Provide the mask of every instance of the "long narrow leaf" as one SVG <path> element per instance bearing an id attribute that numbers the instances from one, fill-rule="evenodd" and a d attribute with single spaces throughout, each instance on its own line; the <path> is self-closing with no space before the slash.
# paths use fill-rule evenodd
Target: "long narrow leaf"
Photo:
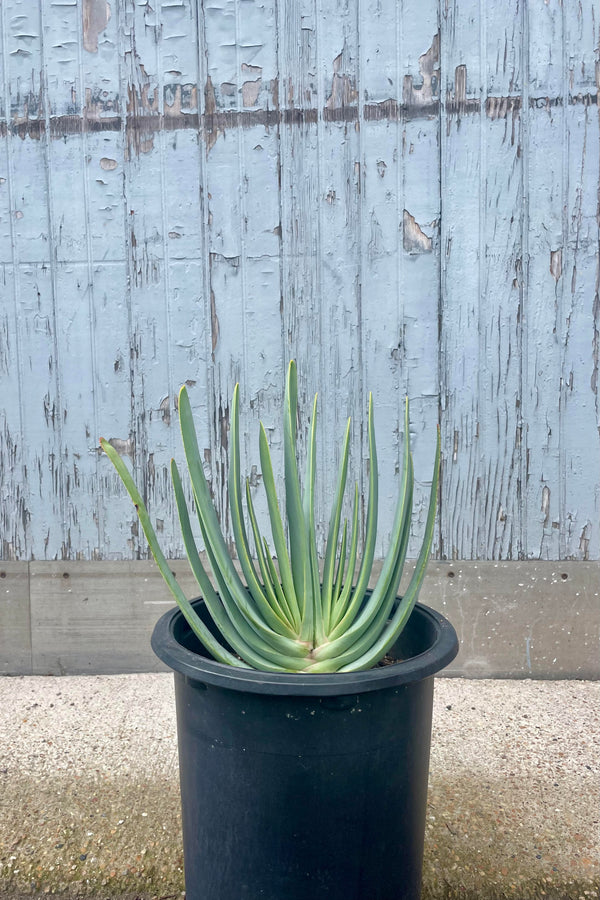
<path id="1" fill-rule="evenodd" d="M 291 608 L 300 610 L 300 603 L 297 597 L 290 559 L 288 554 L 283 525 L 277 499 L 275 483 L 269 447 L 264 427 L 261 422 L 260 429 L 259 446 L 263 481 L 267 497 L 271 528 L 275 550 L 277 556 L 283 589 Z"/>
<path id="2" fill-rule="evenodd" d="M 334 608 L 340 594 L 346 568 L 347 556 L 348 519 L 344 520 L 338 561 L 335 579 L 333 587 L 331 600 L 332 604 L 332 608 Z"/>
<path id="3" fill-rule="evenodd" d="M 241 494 L 240 452 L 239 431 L 239 385 L 236 384 L 233 396 L 231 422 L 231 441 L 232 449 L 229 474 L 229 495 L 231 516 L 238 557 L 249 589 L 257 608 L 267 625 L 275 631 L 292 638 L 296 637 L 291 627 L 286 622 L 283 617 L 277 614 L 269 603 L 264 591 L 257 578 L 251 558 L 244 521 Z"/>
<path id="4" fill-rule="evenodd" d="M 332 597 L 334 577 L 334 570 L 343 500 L 347 476 L 348 464 L 351 419 L 348 420 L 339 469 L 337 485 L 331 514 L 327 542 L 323 573 L 322 602 L 322 613 L 325 632 L 329 632 L 331 624 Z"/>
<path id="5" fill-rule="evenodd" d="M 220 644 L 196 613 L 173 575 L 171 568 L 161 549 L 145 505 L 129 471 L 121 457 L 105 439 L 101 438 L 100 444 L 114 466 L 133 502 L 152 554 L 165 581 L 191 629 L 205 647 L 217 661 L 238 667 L 249 668 L 248 664 L 239 659 Z"/>
<path id="6" fill-rule="evenodd" d="M 372 394 L 369 395 L 368 418 L 369 464 L 369 491 L 365 543 L 363 550 L 363 556 L 355 589 L 355 593 L 361 602 L 368 585 L 372 568 L 375 548 L 378 512 L 378 470 L 374 423 Z"/>
<path id="7" fill-rule="evenodd" d="M 441 448 L 440 430 L 438 425 L 437 442 L 429 505 L 424 536 L 419 556 L 410 582 L 389 624 L 376 643 L 367 652 L 349 662 L 340 657 L 340 666 L 338 671 L 356 671 L 370 668 L 382 659 L 397 640 L 405 625 L 417 601 L 424 577 L 433 539 L 439 480 L 439 464 Z"/>
<path id="8" fill-rule="evenodd" d="M 348 607 L 348 603 L 351 596 L 355 573 L 358 550 L 359 524 L 358 520 L 359 512 L 359 496 L 358 483 L 356 483 L 353 510 L 352 533 L 346 578 L 340 595 L 334 606 L 332 613 L 331 628 L 333 629 L 345 614 Z"/>
<path id="9" fill-rule="evenodd" d="M 288 368 L 284 401 L 284 463 L 286 512 L 289 529 L 290 555 L 295 591 L 301 609 L 304 602 L 307 572 L 308 547 L 306 545 L 302 502 L 296 455 L 297 380 L 296 365 L 292 359 Z"/>
<path id="10" fill-rule="evenodd" d="M 348 626 L 361 608 L 372 570 L 375 548 L 378 511 L 378 470 L 374 423 L 372 394 L 370 394 L 368 412 L 368 431 L 370 464 L 369 479 L 369 492 L 365 541 L 362 559 L 356 584 L 350 601 L 344 615 L 344 621 Z M 339 632 L 339 622 L 334 629 Z"/>
<path id="11" fill-rule="evenodd" d="M 401 546 L 407 547 L 412 507 L 413 484 L 414 480 L 410 450 L 409 413 L 408 397 L 405 406 L 405 432 L 402 481 L 392 532 L 389 550 L 376 585 L 367 603 L 361 604 L 359 617 L 353 622 L 359 596 L 357 591 L 349 609 L 329 637 L 330 643 L 323 651 L 328 657 L 344 651 L 357 641 L 367 630 L 390 592 L 390 588 L 395 574 L 397 561 L 400 555 L 402 566 L 405 560 L 401 555 Z"/>
<path id="12" fill-rule="evenodd" d="M 296 641 L 274 632 L 266 623 L 254 605 L 251 596 L 243 584 L 235 568 L 219 526 L 201 462 L 193 419 L 185 385 L 181 390 L 179 404 L 180 421 L 183 443 L 202 533 L 214 578 L 217 582 L 225 607 L 231 619 L 241 614 L 254 631 L 276 651 L 293 655 L 300 649 Z M 251 644 L 250 635 L 245 635 L 246 640 Z"/>
<path id="13" fill-rule="evenodd" d="M 246 484 L 246 499 L 248 512 L 252 529 L 258 562 L 266 593 L 272 607 L 288 624 L 295 634 L 299 635 L 300 623 L 299 613 L 296 606 L 293 611 L 281 587 L 279 576 L 275 572 L 275 580 L 271 576 L 271 572 L 268 566 L 263 547 L 263 539 L 260 532 L 254 508 L 248 478 Z"/>
<path id="14" fill-rule="evenodd" d="M 325 635 L 323 624 L 323 612 L 321 604 L 318 561 L 316 543 L 314 504 L 314 497 L 316 464 L 317 396 L 314 396 L 313 408 L 306 467 L 306 480 L 303 507 L 306 541 L 308 553 L 305 559 L 306 570 L 304 579 L 305 585 L 305 593 L 304 614 L 301 629 L 301 636 L 304 640 L 311 641 L 317 645 L 323 642 Z"/>

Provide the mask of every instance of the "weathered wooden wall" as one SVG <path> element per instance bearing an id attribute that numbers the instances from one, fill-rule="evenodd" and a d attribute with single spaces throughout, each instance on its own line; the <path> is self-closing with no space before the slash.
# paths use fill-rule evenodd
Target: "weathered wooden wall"
<path id="1" fill-rule="evenodd" d="M 134 559 L 147 554 L 130 505 L 96 443 L 102 433 L 129 456 L 169 555 L 182 555 L 166 470 L 171 455 L 180 456 L 176 406 L 177 388 L 187 380 L 215 489 L 225 482 L 230 398 L 235 380 L 241 380 L 244 424 L 250 431 L 243 453 L 262 509 L 256 428 L 262 418 L 278 454 L 284 366 L 291 356 L 299 361 L 303 411 L 317 388 L 321 404 L 319 512 L 331 487 L 345 418 L 353 413 L 354 476 L 364 479 L 367 450 L 361 422 L 370 389 L 375 397 L 382 483 L 381 552 L 389 532 L 402 434 L 403 396 L 410 394 L 418 487 L 414 551 L 423 519 L 437 423 L 441 423 L 444 455 L 437 554 L 446 559 L 596 559 L 600 558 L 599 257 L 599 145 L 600 15 L 595 0 L 250 0 L 156 0 L 0 0 L 0 480 L 2 557 L 9 559 Z"/>

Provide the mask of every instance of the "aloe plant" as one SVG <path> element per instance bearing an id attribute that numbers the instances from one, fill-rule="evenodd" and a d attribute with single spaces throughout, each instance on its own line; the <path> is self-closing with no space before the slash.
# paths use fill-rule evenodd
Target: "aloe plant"
<path id="1" fill-rule="evenodd" d="M 323 569 L 320 574 L 315 532 L 314 496 L 316 461 L 317 396 L 313 405 L 303 491 L 299 479 L 296 450 L 297 374 L 293 360 L 287 372 L 284 406 L 284 451 L 285 503 L 289 542 L 279 507 L 266 429 L 260 425 L 260 458 L 271 527 L 272 547 L 259 529 L 248 480 L 242 483 L 239 430 L 239 384 L 233 393 L 228 493 L 235 543 L 243 580 L 234 564 L 222 533 L 203 469 L 186 386 L 179 393 L 179 415 L 183 444 L 201 533 L 214 581 L 214 585 L 201 562 L 177 465 L 172 459 L 171 474 L 186 554 L 209 613 L 224 641 L 216 639 L 195 611 L 176 580 L 161 549 L 143 500 L 124 461 L 106 439 L 99 441 L 118 472 L 134 504 L 154 558 L 168 586 L 193 632 L 216 660 L 234 666 L 274 672 L 332 673 L 369 669 L 378 663 L 395 643 L 415 606 L 424 575 L 433 538 L 440 454 L 439 428 L 425 532 L 415 569 L 399 602 L 395 605 L 409 542 L 414 478 L 409 438 L 409 402 L 405 406 L 403 463 L 400 490 L 389 549 L 374 589 L 367 593 L 374 558 L 378 507 L 378 475 L 372 395 L 368 405 L 369 487 L 365 533 L 359 562 L 359 490 L 355 484 L 352 520 L 341 522 L 349 459 L 350 419 L 347 425 L 329 527 Z M 249 527 L 244 514 L 244 493 Z"/>

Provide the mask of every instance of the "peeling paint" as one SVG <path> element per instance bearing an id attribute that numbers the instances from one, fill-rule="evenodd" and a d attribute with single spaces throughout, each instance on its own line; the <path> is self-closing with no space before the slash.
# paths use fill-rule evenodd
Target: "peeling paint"
<path id="1" fill-rule="evenodd" d="M 171 407 L 170 396 L 168 395 L 162 399 L 159 406 L 159 410 L 161 414 L 162 420 L 166 426 L 170 426 L 171 422 Z"/>
<path id="2" fill-rule="evenodd" d="M 105 0 L 83 0 L 82 17 L 83 15 L 83 45 L 85 50 L 91 53 L 98 53 L 98 40 L 99 36 L 106 28 L 111 17 L 111 8 L 110 3 Z"/>
<path id="3" fill-rule="evenodd" d="M 440 419 L 445 463 L 440 498 L 440 549 L 452 557 L 599 556 L 597 480 L 588 463 L 599 449 L 600 265 L 597 258 L 598 85 L 594 83 L 597 22 L 590 28 L 591 0 L 581 0 L 575 30 L 569 5 L 549 4 L 525 22 L 526 3 L 510 0 L 510 15 L 494 4 L 426 3 L 415 17 L 401 4 L 251 4 L 240 17 L 231 14 L 235 4 L 117 0 L 50 4 L 43 14 L 22 0 L 4 0 L 4 104 L 0 112 L 2 259 L 0 282 L 7 301 L 0 316 L 0 368 L 8 383 L 6 411 L 0 414 L 0 486 L 5 499 L 2 553 L 17 558 L 147 554 L 104 460 L 94 449 L 97 430 L 130 436 L 129 451 L 170 555 L 182 551 L 167 487 L 166 458 L 178 449 L 172 388 L 190 370 L 198 382 L 195 401 L 215 490 L 226 480 L 224 408 L 236 379 L 249 386 L 248 419 L 269 421 L 281 400 L 280 364 L 292 355 L 309 359 L 306 383 L 322 381 L 324 408 L 337 410 L 323 445 L 329 451 L 340 416 L 356 412 L 372 386 L 390 435 L 381 448 L 382 477 L 396 478 L 401 427 L 395 396 L 409 391 L 413 406 L 417 474 L 415 536 L 423 523 L 426 439 Z M 358 460 L 366 447 L 357 425 Z M 383 510 L 382 547 L 390 528 Z M 327 453 L 325 481 L 335 454 Z"/>
<path id="4" fill-rule="evenodd" d="M 125 117 L 119 112 L 119 98 L 99 89 L 86 88 L 86 101 L 82 114 L 50 115 L 47 120 L 40 116 L 40 100 L 34 97 L 14 111 L 10 120 L 0 119 L 0 138 L 10 133 L 23 139 L 41 140 L 49 126 L 50 137 L 57 141 L 73 134 L 121 131 L 124 123 L 130 153 L 147 153 L 153 148 L 153 135 L 162 131 L 197 131 L 210 150 L 220 135 L 234 128 L 250 129 L 260 125 L 267 127 L 316 125 L 319 120 L 359 123 L 361 117 L 370 122 L 411 121 L 417 119 L 435 119 L 439 113 L 439 97 L 429 93 L 434 82 L 433 74 L 421 87 L 412 85 L 412 76 L 406 76 L 405 100 L 401 102 L 391 98 L 378 102 L 366 102 L 360 110 L 354 81 L 350 76 L 334 74 L 334 87 L 323 110 L 312 107 L 279 107 L 276 82 L 271 81 L 272 105 L 257 109 L 263 82 L 247 80 L 242 85 L 242 109 L 219 109 L 210 76 L 204 89 L 205 111 L 201 115 L 198 110 L 198 87 L 191 83 L 166 85 L 163 89 L 163 114 L 159 110 L 159 86 L 146 83 L 139 87 L 129 86 Z M 478 114 L 481 110 L 479 97 L 466 97 L 466 66 L 456 68 L 454 91 L 447 91 L 445 106 L 447 112 L 461 116 Z M 521 96 L 490 96 L 485 99 L 485 112 L 488 119 L 500 121 L 519 116 L 522 105 Z M 561 98 L 530 98 L 529 108 L 551 108 L 562 104 Z M 568 104 L 597 105 L 596 94 L 571 96 Z M 235 96 L 235 84 L 224 82 L 219 87 L 222 96 Z"/>
<path id="5" fill-rule="evenodd" d="M 242 73 L 250 77 L 242 83 L 242 102 L 244 107 L 252 107 L 256 105 L 260 92 L 262 84 L 262 67 L 251 65 L 244 63 L 242 66 Z"/>
<path id="6" fill-rule="evenodd" d="M 211 334 L 212 356 L 214 362 L 214 355 L 217 345 L 219 337 L 219 320 L 217 315 L 214 291 L 211 288 L 210 297 L 211 325 Z"/>
<path id="7" fill-rule="evenodd" d="M 403 246 L 405 251 L 411 254 L 430 253 L 432 249 L 432 239 L 427 236 L 422 230 L 420 225 L 416 222 L 415 218 L 405 209 L 403 215 Z"/>
<path id="8" fill-rule="evenodd" d="M 205 130 L 206 152 L 208 154 L 216 142 L 220 134 L 224 134 L 225 129 L 219 126 L 216 115 L 217 108 L 214 89 L 211 77 L 208 74 L 204 91 L 205 107 Z"/>
<path id="9" fill-rule="evenodd" d="M 549 521 L 550 515 L 550 501 L 551 493 L 550 489 L 548 485 L 544 485 L 542 492 L 541 512 L 542 512 L 544 524 L 547 525 Z"/>
<path id="10" fill-rule="evenodd" d="M 330 93 L 325 105 L 325 118 L 328 120 L 338 120 L 338 112 L 355 105 L 358 99 L 358 95 L 354 78 L 343 71 L 345 53 L 343 51 L 333 60 L 333 75 L 331 89 Z"/>
<path id="11" fill-rule="evenodd" d="M 434 37 L 430 48 L 419 57 L 419 69 L 422 80 L 422 85 L 415 85 L 413 75 L 405 75 L 403 83 L 403 102 L 406 106 L 419 108 L 430 107 L 437 102 L 439 91 L 439 32 Z"/>
<path id="12" fill-rule="evenodd" d="M 558 248 L 557 250 L 550 251 L 550 272 L 557 283 L 562 274 L 562 248 Z"/>
<path id="13" fill-rule="evenodd" d="M 245 81 L 242 85 L 242 101 L 244 107 L 252 107 L 256 105 L 259 96 L 261 85 L 260 79 L 253 81 Z"/>

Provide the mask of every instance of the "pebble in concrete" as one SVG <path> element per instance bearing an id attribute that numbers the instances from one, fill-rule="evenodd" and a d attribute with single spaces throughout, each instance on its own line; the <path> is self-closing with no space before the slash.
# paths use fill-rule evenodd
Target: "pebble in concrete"
<path id="1" fill-rule="evenodd" d="M 0 679 L 0 900 L 54 894 L 69 898 L 182 898 L 183 885 L 173 688 L 171 675 L 131 675 L 51 678 L 29 677 Z M 584 682 L 475 681 L 437 679 L 425 854 L 423 900 L 462 898 L 581 900 L 598 897 L 600 796 L 598 752 L 600 686 Z"/>

